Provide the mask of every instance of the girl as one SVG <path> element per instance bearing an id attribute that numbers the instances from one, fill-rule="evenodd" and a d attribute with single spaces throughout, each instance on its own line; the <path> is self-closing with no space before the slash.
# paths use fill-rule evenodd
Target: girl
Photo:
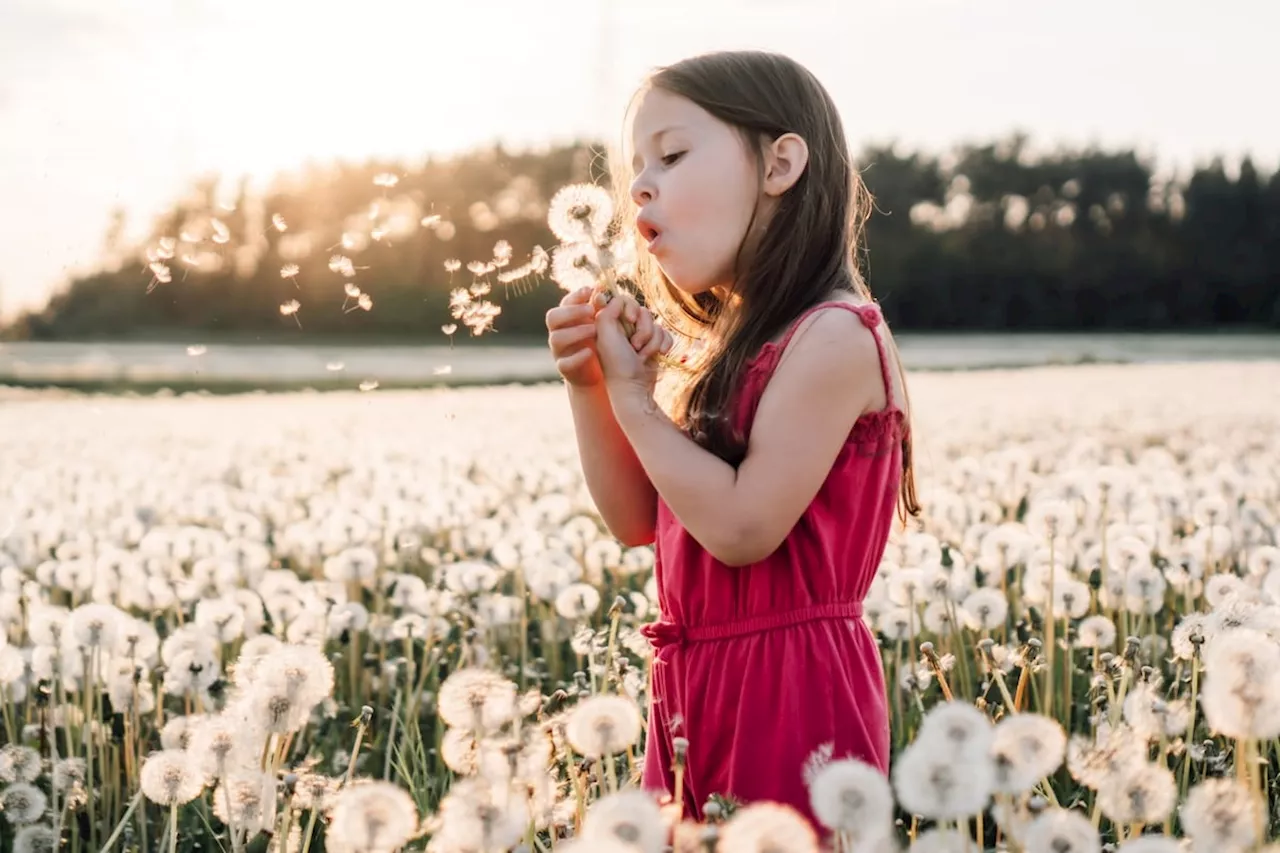
<path id="1" fill-rule="evenodd" d="M 645 245 L 638 278 L 647 306 L 682 339 L 683 360 L 662 356 L 675 341 L 646 308 L 623 296 L 601 307 L 588 291 L 570 294 L 547 315 L 550 346 L 567 385 L 586 482 L 607 526 L 627 546 L 654 542 L 661 620 L 645 629 L 656 650 L 644 785 L 675 793 L 673 763 L 683 758 L 683 812 L 697 818 L 713 793 L 740 802 L 768 800 L 790 804 L 812 821 L 805 770 L 815 756 L 854 757 L 887 772 L 890 748 L 885 689 L 877 643 L 861 617 L 861 604 L 882 556 L 895 511 L 917 515 L 904 385 L 893 344 L 855 264 L 861 229 L 869 208 L 832 100 L 812 74 L 788 58 L 754 51 L 701 55 L 659 70 L 646 81 L 628 109 L 630 192 L 637 233 Z M 655 403 L 659 364 L 673 382 L 661 408 Z"/>

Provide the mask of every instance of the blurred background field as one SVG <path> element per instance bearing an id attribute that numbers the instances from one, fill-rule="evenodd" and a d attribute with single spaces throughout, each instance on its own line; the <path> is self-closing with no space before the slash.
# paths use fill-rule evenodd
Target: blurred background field
<path id="1" fill-rule="evenodd" d="M 5 0 L 0 15 L 0 850 L 172 851 L 645 853 L 815 853 L 817 840 L 790 814 L 720 802 L 703 826 L 628 790 L 644 752 L 650 649 L 638 628 L 660 616 L 651 547 L 623 548 L 602 525 L 581 478 L 569 414 L 544 344 L 543 313 L 562 295 L 536 262 L 552 244 L 546 204 L 563 184 L 606 179 L 625 101 L 649 67 L 709 49 L 757 47 L 790 53 L 829 85 L 873 196 L 864 271 L 899 341 L 910 382 L 923 517 L 893 536 L 863 611 L 880 647 L 892 710 L 892 779 L 816 755 L 814 790 L 839 853 L 1230 853 L 1265 850 L 1280 816 L 1280 250 L 1280 113 L 1266 106 L 1279 70 L 1280 7 L 1241 0 L 1054 4 L 1007 0 L 478 0 L 411 4 L 397 0 Z"/>

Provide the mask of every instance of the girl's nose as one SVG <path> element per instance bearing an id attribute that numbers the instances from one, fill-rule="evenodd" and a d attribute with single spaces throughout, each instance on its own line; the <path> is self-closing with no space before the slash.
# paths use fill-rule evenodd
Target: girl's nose
<path id="1" fill-rule="evenodd" d="M 654 189 L 651 183 L 642 176 L 638 176 L 631 184 L 631 197 L 636 204 L 641 206 L 653 200 L 654 196 Z"/>

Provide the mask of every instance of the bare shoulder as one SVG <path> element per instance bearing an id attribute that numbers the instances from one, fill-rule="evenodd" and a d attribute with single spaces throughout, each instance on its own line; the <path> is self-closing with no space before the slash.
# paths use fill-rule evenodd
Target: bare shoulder
<path id="1" fill-rule="evenodd" d="M 800 374 L 816 371 L 827 374 L 827 388 L 838 387 L 860 399 L 863 405 L 861 412 L 885 408 L 890 402 L 886 394 L 885 376 L 881 369 L 882 347 L 894 403 L 901 407 L 905 399 L 905 385 L 894 339 L 877 304 L 849 300 L 845 304 L 858 307 L 859 313 L 832 304 L 812 313 L 797 326 L 793 337 L 779 361 L 777 372 L 792 381 Z M 877 311 L 878 323 L 864 323 L 862 312 L 867 310 Z"/>
<path id="2" fill-rule="evenodd" d="M 798 325 L 779 363 L 779 368 L 789 359 L 837 359 L 829 365 L 838 371 L 847 368 L 860 369 L 870 365 L 876 366 L 878 376 L 879 352 L 874 333 L 866 325 L 858 313 L 833 305 L 813 312 Z"/>

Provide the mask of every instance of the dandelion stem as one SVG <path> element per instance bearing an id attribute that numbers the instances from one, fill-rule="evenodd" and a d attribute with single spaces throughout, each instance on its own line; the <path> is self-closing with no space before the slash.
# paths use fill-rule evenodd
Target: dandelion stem
<path id="1" fill-rule="evenodd" d="M 100 853 L 106 853 L 114 844 L 122 832 L 124 827 L 127 823 L 140 802 L 142 795 L 140 790 L 133 797 L 128 808 L 123 816 L 103 845 L 101 849 Z"/>

